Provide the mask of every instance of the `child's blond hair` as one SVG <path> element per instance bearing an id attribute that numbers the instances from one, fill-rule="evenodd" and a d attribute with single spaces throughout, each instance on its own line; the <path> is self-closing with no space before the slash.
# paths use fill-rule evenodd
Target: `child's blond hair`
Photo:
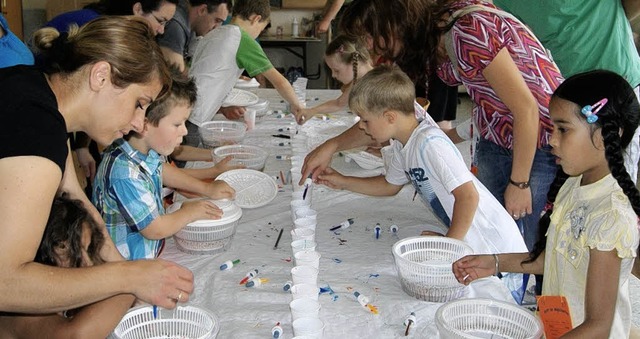
<path id="1" fill-rule="evenodd" d="M 381 114 L 387 111 L 391 110 L 413 115 L 414 113 L 415 89 L 414 85 L 407 75 L 395 66 L 381 65 L 370 71 L 359 80 L 352 88 L 349 99 L 349 106 L 352 111 L 357 112 L 366 112 L 372 114 Z"/>

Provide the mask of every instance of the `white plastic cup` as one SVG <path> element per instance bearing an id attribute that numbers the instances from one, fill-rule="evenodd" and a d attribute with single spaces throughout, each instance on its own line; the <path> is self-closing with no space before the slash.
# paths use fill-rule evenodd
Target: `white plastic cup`
<path id="1" fill-rule="evenodd" d="M 299 318 L 307 317 L 318 318 L 321 307 L 320 303 L 316 299 L 306 298 L 301 298 L 291 301 L 289 305 L 291 310 L 292 320 L 295 320 Z"/>
<path id="2" fill-rule="evenodd" d="M 296 216 L 296 212 L 298 209 L 311 207 L 310 206 L 309 201 L 300 199 L 295 199 L 297 200 L 292 200 L 290 203 L 291 212 L 292 222 L 295 222 Z"/>
<path id="3" fill-rule="evenodd" d="M 292 241 L 301 240 L 306 240 L 315 241 L 315 230 L 308 228 L 297 228 L 299 229 L 295 229 L 291 230 Z"/>
<path id="4" fill-rule="evenodd" d="M 296 266 L 291 269 L 292 280 L 294 285 L 299 284 L 308 284 L 317 285 L 318 269 L 310 266 L 303 265 L 301 266 Z"/>
<path id="5" fill-rule="evenodd" d="M 301 298 L 310 298 L 318 301 L 320 291 L 319 287 L 315 284 L 298 284 L 292 286 L 290 290 L 291 290 L 293 300 Z"/>
<path id="6" fill-rule="evenodd" d="M 319 261 L 321 257 L 320 253 L 316 251 L 308 251 L 300 251 L 294 254 L 294 257 L 296 266 L 309 266 L 318 269 L 319 267 Z"/>
<path id="7" fill-rule="evenodd" d="M 292 241 L 291 245 L 293 254 L 294 254 L 300 251 L 306 250 L 310 250 L 315 251 L 316 249 L 316 245 L 317 245 L 315 241 L 305 240 L 295 240 L 297 241 Z"/>
<path id="8" fill-rule="evenodd" d="M 246 109 L 244 115 L 244 120 L 247 126 L 247 131 L 250 131 L 255 128 L 256 118 L 256 110 L 252 109 Z"/>
<path id="9" fill-rule="evenodd" d="M 317 221 L 317 211 L 309 207 L 305 208 L 301 208 L 295 211 L 296 217 L 296 219 L 307 218 L 309 218 Z"/>
<path id="10" fill-rule="evenodd" d="M 315 230 L 317 225 L 317 219 L 306 217 L 302 217 L 304 218 L 296 218 L 294 221 L 294 229 L 301 228 L 309 228 Z"/>
<path id="11" fill-rule="evenodd" d="M 308 317 L 303 317 L 295 320 L 292 322 L 294 335 L 299 336 L 305 335 L 320 339 L 323 338 L 325 325 L 323 321 L 318 318 Z"/>

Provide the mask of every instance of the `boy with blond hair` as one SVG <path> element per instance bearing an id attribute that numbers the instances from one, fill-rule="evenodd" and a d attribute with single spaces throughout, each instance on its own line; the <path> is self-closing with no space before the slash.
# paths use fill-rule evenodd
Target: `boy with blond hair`
<path id="1" fill-rule="evenodd" d="M 414 113 L 415 90 L 412 81 L 399 69 L 389 66 L 379 66 L 362 77 L 352 88 L 349 100 L 350 109 L 360 117 L 359 127 L 378 143 L 390 142 L 391 155 L 386 175 L 364 178 L 344 176 L 329 168 L 318 176 L 318 182 L 333 188 L 344 189 L 373 196 L 389 196 L 397 194 L 405 184 L 411 182 L 417 193 L 447 228 L 446 236 L 466 241 L 476 253 L 499 253 L 528 252 L 523 239 L 514 221 L 496 199 L 475 177 L 468 169 L 459 151 L 440 128 L 434 126 L 427 121 L 419 122 Z"/>

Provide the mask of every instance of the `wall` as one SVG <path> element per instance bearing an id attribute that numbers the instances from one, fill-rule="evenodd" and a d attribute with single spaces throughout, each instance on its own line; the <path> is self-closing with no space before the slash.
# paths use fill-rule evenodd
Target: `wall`
<path id="1" fill-rule="evenodd" d="M 296 10 L 272 8 L 271 17 L 271 27 L 267 32 L 268 35 L 275 36 L 277 27 L 281 25 L 283 28 L 283 37 L 291 36 L 293 19 L 295 16 L 300 24 L 300 34 L 303 34 L 302 18 L 306 18 L 310 20 L 317 14 L 321 14 L 321 10 Z M 307 53 L 307 62 L 308 68 L 307 73 L 312 74 L 320 73 L 319 79 L 315 80 L 309 79 L 308 88 L 326 88 L 327 84 L 326 78 L 328 73 L 323 61 L 324 51 L 326 47 L 326 35 L 320 36 L 324 41 L 321 43 L 312 43 L 308 44 Z M 268 48 L 265 51 L 275 67 L 282 67 L 286 70 L 290 67 L 302 67 L 302 60 L 284 50 Z"/>

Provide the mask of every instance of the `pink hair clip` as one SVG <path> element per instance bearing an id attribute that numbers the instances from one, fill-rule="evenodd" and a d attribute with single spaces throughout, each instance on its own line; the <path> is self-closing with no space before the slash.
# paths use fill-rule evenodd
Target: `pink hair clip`
<path id="1" fill-rule="evenodd" d="M 344 53 L 344 45 L 340 45 L 339 49 L 338 47 L 338 51 L 340 54 Z"/>
<path id="2" fill-rule="evenodd" d="M 592 105 L 587 105 L 582 108 L 581 113 L 585 116 L 588 123 L 591 124 L 595 123 L 598 119 L 598 116 L 596 115 L 603 107 L 608 101 L 608 98 L 604 98 Z"/>

